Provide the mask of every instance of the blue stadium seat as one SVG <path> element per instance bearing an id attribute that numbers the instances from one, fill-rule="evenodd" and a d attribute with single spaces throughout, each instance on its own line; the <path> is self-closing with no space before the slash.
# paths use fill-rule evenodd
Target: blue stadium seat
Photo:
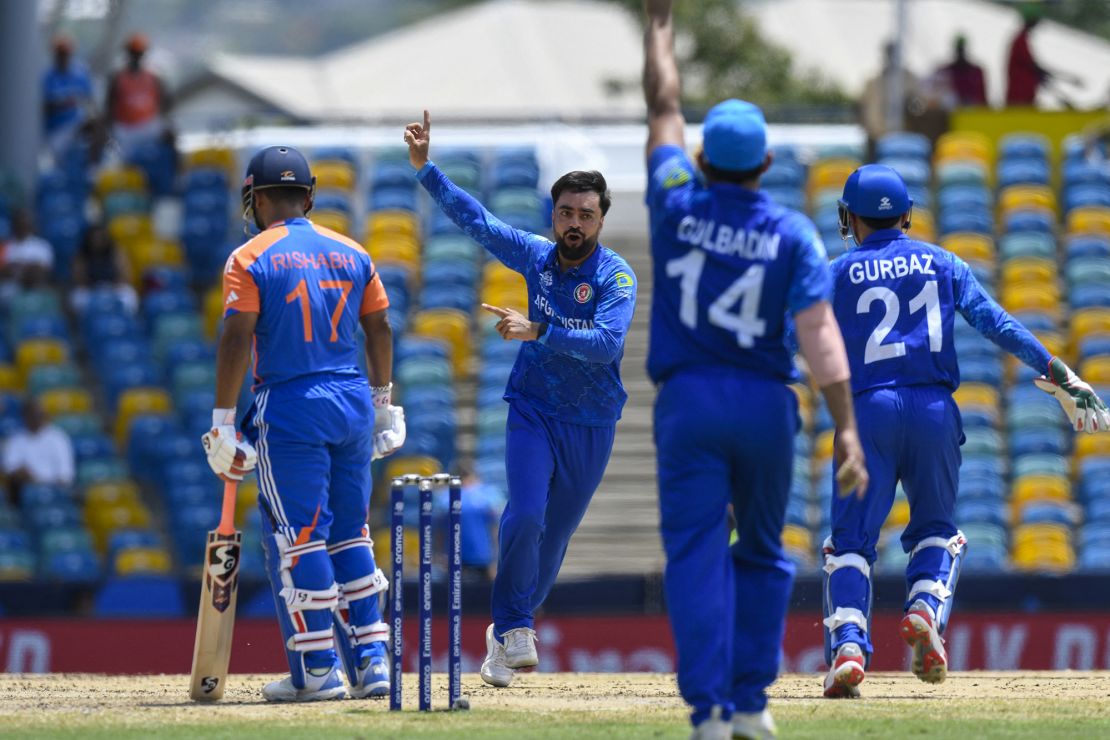
<path id="1" fill-rule="evenodd" d="M 880 159 L 890 157 L 896 157 L 926 160 L 931 158 L 932 147 L 928 138 L 922 134 L 906 132 L 898 132 L 885 135 L 876 143 L 876 156 Z"/>
<path id="2" fill-rule="evenodd" d="M 760 183 L 761 187 L 765 189 L 772 189 L 781 188 L 798 190 L 804 187 L 806 180 L 806 172 L 804 167 L 795 160 L 775 158 L 771 167 L 762 177 Z"/>
<path id="3" fill-rule="evenodd" d="M 799 187 L 769 187 L 761 184 L 761 190 L 774 202 L 782 207 L 800 211 L 804 211 L 806 207 L 806 196 L 804 191 Z"/>
<path id="4" fill-rule="evenodd" d="M 90 549 L 76 549 L 72 550 L 59 550 L 46 555 L 41 562 L 41 572 L 44 579 L 74 585 L 89 585 L 98 582 L 101 576 L 100 564 L 95 552 Z"/>
<path id="5" fill-rule="evenodd" d="M 406 188 L 388 187 L 375 190 L 370 197 L 369 208 L 371 212 L 382 210 L 405 210 L 413 212 L 419 212 L 417 194 L 411 187 Z"/>
<path id="6" fill-rule="evenodd" d="M 186 616 L 187 611 L 183 598 L 180 583 L 176 577 L 148 575 L 110 577 L 94 597 L 93 614 L 99 617 L 123 617 L 146 618 L 162 617 L 173 618 Z"/>
<path id="7" fill-rule="evenodd" d="M 1028 159 L 1046 161 L 1050 152 L 1050 143 L 1043 135 L 1035 133 L 1015 132 L 1003 136 L 998 143 L 998 154 L 1001 161 L 1013 159 Z"/>
<path id="8" fill-rule="evenodd" d="M 1065 189 L 1063 193 L 1063 204 L 1065 213 L 1069 212 L 1075 208 L 1084 207 L 1110 207 L 1110 185 L 1077 185 Z"/>
<path id="9" fill-rule="evenodd" d="M 413 191 L 417 184 L 411 167 L 407 163 L 395 162 L 380 162 L 373 167 L 370 177 L 370 186 L 374 192 L 383 189 L 393 189 Z"/>
<path id="10" fill-rule="evenodd" d="M 898 172 L 908 187 L 920 188 L 928 185 L 931 177 L 931 171 L 927 160 L 920 158 L 909 158 L 890 156 L 879 159 L 879 163 L 889 167 Z M 914 206 L 920 205 L 915 201 Z"/>
<path id="11" fill-rule="evenodd" d="M 144 297 L 141 309 L 148 326 L 153 326 L 156 319 L 160 316 L 173 313 L 179 313 L 196 314 L 198 310 L 196 297 L 190 292 L 182 290 L 177 291 L 167 290 L 151 293 Z"/>
<path id="12" fill-rule="evenodd" d="M 80 462 L 91 459 L 115 457 L 117 453 L 113 440 L 103 433 L 70 436 L 76 460 Z"/>
<path id="13" fill-rule="evenodd" d="M 96 354 L 98 345 L 111 340 L 122 339 L 127 340 L 141 333 L 142 329 L 135 318 L 124 313 L 105 312 L 98 310 L 89 310 L 81 324 L 83 337 L 91 352 Z"/>
<path id="14" fill-rule="evenodd" d="M 1065 188 L 1075 187 L 1081 185 L 1110 185 L 1110 166 L 1105 162 L 1090 162 L 1084 159 L 1067 161 L 1062 168 L 1063 181 Z"/>
<path id="15" fill-rule="evenodd" d="M 1110 257 L 1110 237 L 1087 234 L 1078 234 L 1068 239 L 1065 247 L 1066 259 L 1069 262 L 1075 259 L 1091 257 Z"/>
<path id="16" fill-rule="evenodd" d="M 941 212 L 953 210 L 973 209 L 979 211 L 989 211 L 994 203 L 991 192 L 987 187 L 974 185 L 956 185 L 943 188 L 938 192 L 938 205 Z"/>
<path id="17" fill-rule="evenodd" d="M 1031 232 L 1035 233 L 1052 234 L 1055 229 L 1055 222 L 1051 214 L 1040 210 L 1018 209 L 1004 215 L 1002 228 L 1005 233 Z"/>
<path id="18" fill-rule="evenodd" d="M 938 225 L 940 235 L 943 236 L 951 233 L 966 232 L 992 235 L 994 231 L 994 220 L 989 210 L 977 208 L 962 210 L 947 209 L 941 212 Z"/>
<path id="19" fill-rule="evenodd" d="M 1016 160 L 1004 161 L 999 163 L 997 174 L 997 185 L 1000 189 L 1014 185 L 1025 184 L 1045 185 L 1049 184 L 1051 176 L 1048 164 L 1044 161 L 1028 159 L 1020 159 Z"/>
<path id="20" fill-rule="evenodd" d="M 1068 440 L 1063 431 L 1058 428 L 1035 428 L 1016 431 L 1010 437 L 1010 453 L 1012 457 L 1017 458 L 1025 455 L 1046 453 L 1063 455 L 1068 453 Z"/>
<path id="21" fill-rule="evenodd" d="M 197 506 L 209 506 L 214 502 L 220 500 L 220 491 L 219 480 L 214 476 L 210 476 L 210 480 L 205 482 L 184 482 L 172 480 L 167 480 L 162 490 L 168 507 L 172 511 Z"/>
<path id="22" fill-rule="evenodd" d="M 25 518 L 35 530 L 43 530 L 55 528 L 64 528 L 82 526 L 81 514 L 73 503 L 68 504 L 57 504 L 32 508 L 25 511 Z"/>
<path id="23" fill-rule="evenodd" d="M 186 172 L 182 181 L 183 189 L 187 197 L 190 192 L 205 191 L 221 193 L 226 203 L 228 195 L 229 185 L 227 173 L 218 168 L 204 167 L 196 167 Z"/>

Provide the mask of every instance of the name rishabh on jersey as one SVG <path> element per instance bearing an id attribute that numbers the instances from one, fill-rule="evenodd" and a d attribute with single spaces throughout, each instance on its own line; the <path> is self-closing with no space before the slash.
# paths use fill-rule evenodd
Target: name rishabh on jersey
<path id="1" fill-rule="evenodd" d="M 803 215 L 775 204 L 766 194 L 728 183 L 703 183 L 686 153 L 679 146 L 663 145 L 651 152 L 646 200 L 650 214 L 654 283 L 648 373 L 657 384 L 682 368 L 712 366 L 738 367 L 791 383 L 799 378 L 785 341 L 786 313 L 797 313 L 830 296 L 831 284 L 826 252 L 814 225 Z"/>
<path id="2" fill-rule="evenodd" d="M 234 251 L 226 263 L 223 282 L 225 317 L 242 311 L 259 313 L 254 336 L 254 390 L 306 375 L 318 373 L 359 374 L 358 357 L 361 347 L 356 339 L 360 317 L 389 307 L 388 299 L 368 253 L 357 242 L 301 217 L 276 223 Z"/>
<path id="3" fill-rule="evenodd" d="M 895 228 L 873 232 L 861 244 L 831 262 L 834 279 L 833 307 L 842 332 L 850 364 L 853 391 L 857 393 L 871 388 L 933 384 L 940 384 L 955 390 L 960 381 L 954 338 L 955 313 L 959 311 L 976 330 L 1031 366 L 1046 372 L 1050 358 L 1042 346 L 1027 330 L 1011 318 L 981 287 L 967 263 L 941 247 L 911 239 Z"/>

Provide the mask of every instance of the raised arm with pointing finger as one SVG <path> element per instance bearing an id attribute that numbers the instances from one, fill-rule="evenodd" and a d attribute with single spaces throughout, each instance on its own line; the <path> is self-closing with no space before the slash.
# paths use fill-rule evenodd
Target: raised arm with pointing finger
<path id="1" fill-rule="evenodd" d="M 534 615 L 554 583 L 568 543 L 601 480 L 612 447 L 616 423 L 627 397 L 620 380 L 620 361 L 635 305 L 636 277 L 622 257 L 598 242 L 611 199 L 603 176 L 595 171 L 573 171 L 560 177 L 551 189 L 553 240 L 511 226 L 496 218 L 474 198 L 456 186 L 428 159 L 431 119 L 426 110 L 422 121 L 407 125 L 404 135 L 419 182 L 454 223 L 508 267 L 524 275 L 528 292 L 528 316 L 512 309 L 483 304 L 482 308 L 498 317 L 496 329 L 502 338 L 522 342 L 504 396 L 509 403 L 506 460 L 509 500 L 500 525 L 498 572 L 493 585 L 492 623 L 487 630 L 487 655 L 480 672 L 484 681 L 497 687 L 509 686 L 516 668 L 535 666 L 539 660 L 534 641 Z"/>

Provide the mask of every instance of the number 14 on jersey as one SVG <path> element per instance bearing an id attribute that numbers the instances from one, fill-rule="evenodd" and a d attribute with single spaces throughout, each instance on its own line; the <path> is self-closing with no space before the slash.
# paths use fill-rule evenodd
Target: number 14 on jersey
<path id="1" fill-rule="evenodd" d="M 766 333 L 766 322 L 757 315 L 759 307 L 766 268 L 761 264 L 751 266 L 709 305 L 707 315 L 709 324 L 735 333 L 739 347 L 749 348 L 754 346 L 754 339 Z M 707 258 L 706 253 L 698 249 L 693 249 L 684 256 L 668 261 L 665 267 L 667 276 L 680 279 L 679 285 L 681 293 L 679 317 L 683 324 L 694 331 L 698 327 L 698 288 Z"/>

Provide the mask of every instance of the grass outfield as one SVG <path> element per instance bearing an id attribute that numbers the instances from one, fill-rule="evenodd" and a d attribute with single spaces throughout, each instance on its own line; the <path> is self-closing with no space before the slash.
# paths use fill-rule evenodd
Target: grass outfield
<path id="1" fill-rule="evenodd" d="M 0 675 L 0 735 L 24 738 L 281 738 L 363 738 L 373 740 L 396 738 L 606 738 L 686 738 L 690 728 L 672 676 L 655 674 L 530 674 L 520 674 L 510 689 L 487 688 L 473 673 L 464 677 L 464 691 L 473 706 L 470 712 L 390 713 L 386 701 L 349 700 L 299 705 L 268 705 L 257 692 L 270 676 L 231 676 L 223 702 L 201 706 L 187 700 L 187 676 Z M 772 687 L 772 706 L 782 738 L 977 738 L 1110 738 L 1110 673 L 1058 673 L 961 673 L 939 686 L 928 686 L 903 673 L 868 675 L 861 701 L 828 701 L 820 698 L 820 676 L 787 675 Z M 437 674 L 436 706 L 445 703 L 445 679 Z M 416 699 L 415 678 L 406 685 L 406 707 Z"/>

